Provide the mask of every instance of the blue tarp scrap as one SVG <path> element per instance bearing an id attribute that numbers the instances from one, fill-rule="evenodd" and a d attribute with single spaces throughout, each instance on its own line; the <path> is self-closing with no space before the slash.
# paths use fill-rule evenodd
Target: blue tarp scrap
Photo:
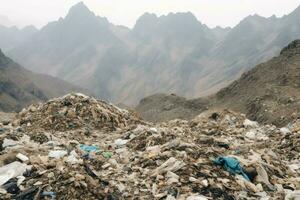
<path id="1" fill-rule="evenodd" d="M 79 145 L 81 146 L 79 146 L 81 150 L 82 150 L 88 153 L 95 152 L 96 153 L 100 151 L 99 147 L 86 145 L 82 144 Z"/>
<path id="2" fill-rule="evenodd" d="M 239 174 L 243 176 L 247 181 L 250 181 L 249 177 L 247 175 L 244 171 L 242 167 L 241 168 L 240 163 L 237 159 L 230 157 L 222 157 L 224 156 L 216 158 L 213 162 L 214 162 L 214 164 L 222 166 L 228 171 L 231 173 L 235 174 Z"/>

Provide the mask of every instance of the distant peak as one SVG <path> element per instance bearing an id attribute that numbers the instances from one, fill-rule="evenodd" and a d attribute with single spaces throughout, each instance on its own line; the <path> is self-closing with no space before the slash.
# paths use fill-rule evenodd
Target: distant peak
<path id="1" fill-rule="evenodd" d="M 147 12 L 143 14 L 138 20 L 139 21 L 150 21 L 158 19 L 157 15 L 153 13 L 151 13 Z"/>
<path id="2" fill-rule="evenodd" d="M 158 16 L 157 18 L 156 14 L 145 12 L 147 13 L 144 13 L 141 17 L 140 16 L 136 22 L 135 28 L 139 27 L 143 27 L 148 26 L 156 24 L 154 23 L 158 20 Z"/>
<path id="3" fill-rule="evenodd" d="M 82 2 L 82 1 L 78 3 L 71 7 L 71 9 L 88 9 L 86 5 Z"/>
<path id="4" fill-rule="evenodd" d="M 261 19 L 265 19 L 265 18 L 257 14 L 253 14 L 255 15 L 250 15 L 244 19 L 246 20 L 257 19 L 257 20 Z"/>
<path id="5" fill-rule="evenodd" d="M 82 2 L 80 2 L 71 7 L 68 13 L 67 17 L 80 16 L 85 16 L 89 15 L 88 16 L 92 15 L 95 16 L 93 12 Z"/>
<path id="6" fill-rule="evenodd" d="M 194 14 L 191 12 L 178 12 L 174 13 L 172 12 L 167 15 L 168 16 L 180 16 L 183 17 L 181 16 L 192 18 L 196 18 Z"/>

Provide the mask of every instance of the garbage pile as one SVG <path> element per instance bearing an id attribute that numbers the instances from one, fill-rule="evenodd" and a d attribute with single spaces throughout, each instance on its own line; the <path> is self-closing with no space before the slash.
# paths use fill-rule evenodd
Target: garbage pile
<path id="1" fill-rule="evenodd" d="M 0 135 L 1 152 L 0 159 L 0 199 L 144 199 L 189 200 L 236 199 L 291 200 L 300 198 L 300 120 L 292 122 L 285 127 L 276 127 L 272 125 L 262 125 L 247 119 L 244 115 L 225 110 L 214 112 L 203 113 L 191 121 L 175 120 L 159 124 L 152 124 L 139 120 L 132 115 L 113 106 L 96 100 L 89 100 L 92 106 L 84 100 L 90 98 L 77 96 L 73 99 L 72 95 L 35 106 L 35 111 L 30 107 L 20 113 L 11 123 L 2 126 L 4 131 Z M 99 125 L 99 119 L 91 114 L 88 110 L 95 107 L 93 105 L 104 105 L 114 120 L 119 119 L 114 128 L 102 129 L 101 126 L 112 126 L 107 121 Z M 67 106 L 67 110 L 76 108 L 75 115 L 71 117 L 61 117 L 49 120 Z M 83 131 L 88 121 L 84 116 L 90 119 L 92 124 L 88 134 Z M 71 105 L 62 105 L 63 100 L 71 101 Z M 71 123 L 70 119 L 74 120 L 75 128 L 65 124 Z M 98 117 L 107 112 L 97 110 Z"/>
<path id="2" fill-rule="evenodd" d="M 108 128 L 111 130 L 118 128 L 124 128 L 130 123 L 134 122 L 134 118 L 128 111 L 99 100 L 80 94 L 76 93 L 74 94 L 69 94 L 61 98 L 58 98 L 51 100 L 44 104 L 42 103 L 30 106 L 19 113 L 18 117 L 20 126 L 25 125 L 28 130 L 34 130 L 38 127 L 45 130 L 58 131 L 62 131 L 84 127 L 101 129 Z"/>

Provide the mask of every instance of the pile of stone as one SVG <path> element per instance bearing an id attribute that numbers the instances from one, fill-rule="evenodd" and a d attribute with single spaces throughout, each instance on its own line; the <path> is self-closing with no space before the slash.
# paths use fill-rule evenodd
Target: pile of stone
<path id="1" fill-rule="evenodd" d="M 76 95 L 71 104 L 61 105 L 64 101 L 68 102 L 75 95 L 71 95 L 39 105 L 32 110 L 31 106 L 16 116 L 22 126 L 14 126 L 14 120 L 10 123 L 2 126 L 4 130 L 0 136 L 1 151 L 0 160 L 0 199 L 162 199 L 173 200 L 248 199 L 279 200 L 283 199 L 290 200 L 300 198 L 300 162 L 299 158 L 300 146 L 300 121 L 295 121 L 284 127 L 276 127 L 272 125 L 262 125 L 247 119 L 244 115 L 225 110 L 216 112 L 208 112 L 200 115 L 191 121 L 175 120 L 159 124 L 152 124 L 137 120 L 128 113 L 108 104 L 89 100 L 91 106 L 82 99 L 90 99 Z M 87 109 L 99 104 L 108 111 L 97 111 L 97 116 L 101 116 L 105 113 L 119 120 L 114 129 L 99 129 L 98 118 L 93 116 Z M 47 121 L 47 112 L 53 115 L 65 107 L 72 109 L 77 106 L 85 111 L 76 110 L 74 116 L 68 117 L 67 112 L 62 119 L 63 126 L 54 121 Z M 68 128 L 69 119 L 73 119 L 78 127 L 87 124 L 89 120 L 83 121 L 77 120 L 83 116 L 88 116 L 91 121 L 91 127 L 90 134 L 85 134 L 81 128 Z M 34 134 L 43 134 L 44 140 L 35 140 Z M 45 118 L 38 120 L 38 115 Z"/>

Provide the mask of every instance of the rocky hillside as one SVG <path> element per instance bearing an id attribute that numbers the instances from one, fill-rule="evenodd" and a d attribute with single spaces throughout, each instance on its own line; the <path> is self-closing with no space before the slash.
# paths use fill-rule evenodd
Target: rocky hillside
<path id="1" fill-rule="evenodd" d="M 201 22 L 191 13 L 171 13 L 163 16 L 147 13 L 141 16 L 132 29 L 111 24 L 106 18 L 97 16 L 86 7 L 82 2 L 71 8 L 67 16 L 47 25 L 23 43 L 16 46 L 13 50 L 9 51 L 9 55 L 24 66 L 33 71 L 52 75 L 89 89 L 99 96 L 116 103 L 124 103 L 128 105 L 137 104 L 138 100 L 155 93 L 173 93 L 190 98 L 209 95 L 228 85 L 239 77 L 244 72 L 256 65 L 269 59 L 278 54 L 282 48 L 290 42 L 300 37 L 300 7 L 288 15 L 281 18 L 272 17 L 266 18 L 257 15 L 249 16 L 241 21 L 236 27 L 223 29 L 219 27 L 211 29 Z"/>
<path id="2" fill-rule="evenodd" d="M 0 49 L 0 111 L 10 112 L 17 111 L 21 109 L 25 106 L 31 103 L 38 101 L 44 101 L 52 97 L 63 95 L 70 92 L 75 91 L 85 91 L 66 82 L 50 76 L 46 75 L 37 74 L 29 71 L 23 68 L 19 65 L 3 54 Z"/>
<path id="3" fill-rule="evenodd" d="M 280 125 L 285 124 L 294 118 L 300 117 L 297 113 L 299 113 L 300 105 L 300 40 L 296 40 L 283 49 L 279 56 L 273 58 L 267 62 L 258 65 L 251 70 L 243 74 L 239 79 L 220 91 L 216 94 L 206 98 L 188 100 L 178 97 L 182 101 L 173 101 L 169 103 L 172 96 L 163 95 L 158 98 L 157 95 L 151 96 L 143 99 L 137 107 L 137 111 L 146 119 L 154 121 L 161 120 L 167 120 L 177 118 L 187 119 L 198 114 L 203 111 L 203 108 L 217 109 L 220 108 L 227 108 L 245 113 L 250 119 L 262 122 L 268 122 Z M 194 105 L 189 107 L 183 112 L 178 109 L 187 104 Z M 171 104 L 170 109 L 164 109 L 164 104 Z M 151 114 L 153 110 L 155 113 Z"/>
<path id="4" fill-rule="evenodd" d="M 33 26 L 28 26 L 21 29 L 18 28 L 14 26 L 10 27 L 6 27 L 6 26 L 0 24 L 0 46 L 3 52 L 4 51 L 6 53 L 30 39 L 34 34 L 38 32 L 38 30 Z"/>
<path id="5" fill-rule="evenodd" d="M 247 114 L 251 119 L 263 122 L 271 122 L 277 124 L 285 124 L 292 119 L 300 116 L 296 114 L 300 112 L 300 40 L 296 40 L 283 49 L 278 57 L 275 57 L 269 61 L 261 64 L 257 66 L 252 70 L 242 75 L 240 79 L 236 81 L 216 94 L 216 106 L 227 107 Z"/>
<path id="6" fill-rule="evenodd" d="M 135 109 L 140 115 L 144 119 L 154 122 L 168 121 L 174 119 L 192 119 L 201 112 L 208 109 L 208 100 L 204 99 L 205 98 L 191 100 L 187 100 L 186 98 L 178 96 L 174 94 L 169 95 L 163 94 L 156 94 L 145 98 L 141 100 L 137 107 Z"/>

